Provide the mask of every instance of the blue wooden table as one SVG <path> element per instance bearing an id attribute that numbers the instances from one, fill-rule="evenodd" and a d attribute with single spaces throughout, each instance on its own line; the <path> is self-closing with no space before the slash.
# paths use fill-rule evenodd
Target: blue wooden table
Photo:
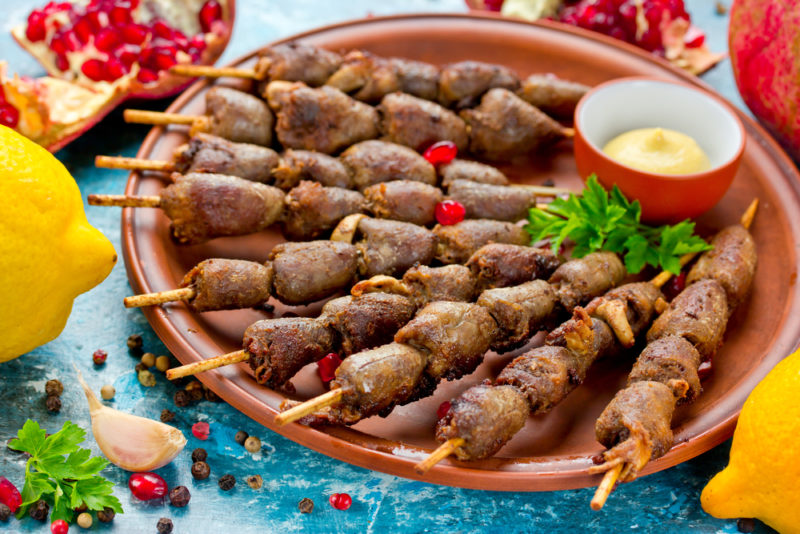
<path id="1" fill-rule="evenodd" d="M 690 461 L 618 488 L 602 511 L 593 513 L 588 505 L 594 489 L 538 493 L 508 493 L 457 489 L 401 479 L 349 465 L 309 450 L 267 430 L 224 403 L 201 402 L 190 408 L 176 409 L 171 400 L 176 389 L 158 372 L 156 387 L 142 388 L 133 369 L 137 362 L 125 348 L 128 335 L 142 333 L 145 349 L 158 355 L 168 353 L 138 310 L 125 310 L 120 301 L 131 292 L 122 261 L 100 286 L 78 298 L 65 330 L 58 339 L 14 361 L 0 365 L 0 440 L 4 443 L 30 417 L 52 432 L 68 420 L 90 429 L 86 400 L 75 381 L 72 363 L 76 364 L 96 391 L 104 384 L 113 384 L 116 390 L 113 407 L 156 419 L 165 407 L 178 413 L 173 423 L 190 439 L 186 449 L 172 464 L 158 471 L 170 485 L 186 484 L 192 493 L 191 504 L 181 510 L 161 502 L 136 502 L 126 487 L 129 474 L 112 466 L 103 473 L 115 483 L 125 511 L 109 525 L 95 523 L 94 530 L 121 532 L 154 532 L 159 517 L 171 517 L 177 533 L 322 532 L 617 532 L 631 530 L 649 532 L 737 532 L 736 522 L 713 519 L 702 511 L 698 498 L 703 487 L 727 462 L 729 442 Z M 375 14 L 433 11 L 465 11 L 463 0 L 351 0 L 345 3 L 316 0 L 239 0 L 234 37 L 221 60 L 222 64 L 268 41 L 328 23 Z M 122 193 L 127 177 L 125 172 L 96 169 L 92 161 L 96 154 L 134 156 L 148 128 L 124 124 L 117 110 L 88 133 L 57 154 L 73 174 L 83 193 Z M 44 0 L 6 0 L 0 38 L 0 59 L 8 60 L 12 71 L 30 75 L 43 75 L 41 67 L 11 40 L 8 31 Z M 686 0 L 694 20 L 707 31 L 712 50 L 726 50 L 727 17 L 716 14 L 710 0 Z M 88 219 L 120 248 L 119 210 L 87 207 Z M 734 85 L 728 60 L 702 78 L 739 106 L 743 107 Z M 44 406 L 44 382 L 58 377 L 66 386 L 61 413 L 49 415 Z M 200 445 L 208 450 L 212 476 L 204 481 L 194 481 L 189 473 L 191 451 Z M 22 487 L 24 460 L 0 448 L 0 473 Z M 0 532 L 49 532 L 47 526 L 27 518 L 0 525 Z M 232 439 L 239 429 L 261 438 L 264 447 L 258 455 L 248 453 Z M 334 510 L 328 503 L 328 495 L 339 492 L 350 493 L 354 503 L 348 511 Z M 211 437 L 202 443 L 191 435 L 190 426 L 199 420 L 211 423 Z M 227 472 L 238 478 L 233 492 L 220 491 L 216 479 Z M 96 348 L 108 351 L 108 362 L 101 368 L 94 367 L 90 356 Z M 246 486 L 245 477 L 260 473 L 265 483 L 258 491 Z M 315 502 L 312 514 L 300 514 L 296 504 L 306 496 Z M 165 109 L 167 101 L 147 103 L 153 109 Z M 757 533 L 770 530 L 757 522 Z"/>

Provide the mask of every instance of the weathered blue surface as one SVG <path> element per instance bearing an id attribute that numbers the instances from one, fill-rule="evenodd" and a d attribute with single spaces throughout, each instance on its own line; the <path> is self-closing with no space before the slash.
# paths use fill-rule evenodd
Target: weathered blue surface
<path id="1" fill-rule="evenodd" d="M 119 532 L 154 532 L 157 519 L 164 516 L 173 518 L 178 533 L 275 532 L 619 532 L 736 532 L 735 521 L 718 521 L 701 511 L 699 493 L 709 478 L 726 464 L 729 442 L 687 463 L 618 488 L 601 513 L 588 509 L 593 489 L 540 493 L 505 493 L 456 489 L 415 482 L 354 467 L 310 451 L 266 429 L 226 405 L 203 402 L 189 409 L 174 409 L 178 415 L 174 423 L 189 437 L 189 444 L 174 463 L 158 471 L 170 485 L 188 485 L 193 497 L 187 509 L 175 509 L 168 504 L 134 502 L 126 487 L 127 473 L 112 467 L 104 474 L 113 480 L 126 512 L 109 525 L 94 526 L 95 530 Z M 107 382 L 117 387 L 114 407 L 156 419 L 163 408 L 174 408 L 171 398 L 176 389 L 158 372 L 156 388 L 140 387 L 133 370 L 136 360 L 129 355 L 124 343 L 129 334 L 142 333 L 146 350 L 159 354 L 167 353 L 139 311 L 123 309 L 121 299 L 131 293 L 122 262 L 100 286 L 77 299 L 68 325 L 58 339 L 19 359 L 0 366 L 0 439 L 3 443 L 31 416 L 52 432 L 69 419 L 89 429 L 86 401 L 76 383 L 70 363 L 75 362 L 95 390 Z M 226 62 L 265 42 L 320 25 L 365 15 L 428 11 L 464 11 L 462 0 L 402 0 L 330 2 L 307 0 L 239 0 L 235 35 L 221 61 Z M 94 154 L 134 155 L 148 128 L 123 124 L 118 111 L 57 155 L 74 175 L 84 193 L 121 193 L 127 173 L 93 168 Z M 0 58 L 8 60 L 13 71 L 31 75 L 41 74 L 41 68 L 12 42 L 7 31 L 44 0 L 2 1 L 5 18 L 0 29 Z M 696 22 L 706 30 L 713 50 L 725 50 L 727 19 L 714 14 L 713 1 L 689 0 L 687 4 Z M 88 218 L 120 249 L 119 210 L 87 207 Z M 44 408 L 44 382 L 59 377 L 66 385 L 61 414 L 49 415 Z M 741 105 L 731 77 L 728 61 L 703 78 L 728 98 Z M 208 450 L 212 475 L 207 481 L 195 482 L 189 474 L 191 449 L 201 445 Z M 0 452 L 0 474 L 22 486 L 23 460 L 2 448 Z M 262 439 L 262 452 L 254 457 L 234 442 L 233 435 L 240 428 Z M 0 525 L 7 532 L 47 532 L 47 527 L 28 518 Z M 348 492 L 354 503 L 346 513 L 332 509 L 326 499 L 333 492 Z M 211 438 L 203 443 L 191 436 L 190 425 L 200 419 L 211 423 Z M 228 494 L 218 489 L 216 478 L 225 473 L 234 473 L 239 483 Z M 109 352 L 108 364 L 96 370 L 91 362 L 91 353 L 99 347 Z M 251 473 L 264 477 L 264 488 L 254 492 L 243 481 Z M 296 503 L 306 496 L 316 504 L 311 515 L 299 514 Z M 168 102 L 146 104 L 162 110 Z M 759 523 L 757 532 L 769 530 Z"/>

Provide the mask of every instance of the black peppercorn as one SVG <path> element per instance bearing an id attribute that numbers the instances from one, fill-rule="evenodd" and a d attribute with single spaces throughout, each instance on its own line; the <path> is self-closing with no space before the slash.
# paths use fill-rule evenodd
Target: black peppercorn
<path id="1" fill-rule="evenodd" d="M 134 369 L 138 373 L 142 371 L 148 370 L 148 368 L 144 363 L 140 362 L 138 363 L 137 363 Z"/>
<path id="2" fill-rule="evenodd" d="M 82 503 L 77 507 L 72 510 L 77 514 L 79 514 L 87 511 L 88 509 L 88 505 L 87 507 L 86 503 Z"/>
<path id="3" fill-rule="evenodd" d="M 191 498 L 190 492 L 187 487 L 183 486 L 176 486 L 170 491 L 169 496 L 170 501 L 173 506 L 178 507 L 185 507 L 189 502 Z"/>
<path id="4" fill-rule="evenodd" d="M 173 522 L 168 518 L 160 518 L 157 524 L 157 532 L 160 534 L 170 534 L 173 530 Z"/>
<path id="5" fill-rule="evenodd" d="M 165 423 L 172 421 L 175 417 L 175 413 L 167 409 L 163 409 L 160 415 L 160 420 Z"/>
<path id="6" fill-rule="evenodd" d="M 189 395 L 184 390 L 177 390 L 174 395 L 174 402 L 176 406 L 180 407 L 184 407 L 188 406 L 191 402 Z"/>
<path id="7" fill-rule="evenodd" d="M 313 511 L 314 503 L 310 498 L 303 498 L 298 504 L 298 508 L 301 513 L 308 514 Z"/>
<path id="8" fill-rule="evenodd" d="M 213 391 L 209 388 L 205 387 L 204 390 L 204 396 L 206 401 L 213 402 L 220 402 L 221 400 L 219 396 Z"/>
<path id="9" fill-rule="evenodd" d="M 752 533 L 755 529 L 755 523 L 754 519 L 750 518 L 742 518 L 737 520 L 737 528 L 739 532 L 746 533 Z"/>
<path id="10" fill-rule="evenodd" d="M 192 464 L 191 471 L 193 477 L 198 480 L 202 480 L 208 478 L 210 472 L 210 468 L 208 464 L 204 461 L 197 461 Z"/>
<path id="11" fill-rule="evenodd" d="M 193 462 L 205 462 L 207 458 L 207 451 L 202 448 L 196 448 L 192 453 L 191 457 Z"/>
<path id="12" fill-rule="evenodd" d="M 49 513 L 49 507 L 48 503 L 40 499 L 33 504 L 29 510 L 30 517 L 36 520 L 44 522 L 47 518 Z"/>
<path id="13" fill-rule="evenodd" d="M 134 351 L 140 351 L 143 345 L 142 336 L 139 334 L 133 334 L 128 337 L 127 342 L 127 346 L 129 350 Z"/>
<path id="14" fill-rule="evenodd" d="M 47 396 L 60 396 L 63 392 L 63 384 L 57 379 L 51 379 L 46 382 L 45 387 L 45 392 Z"/>
<path id="15" fill-rule="evenodd" d="M 185 390 L 191 400 L 191 401 L 195 402 L 203 399 L 204 395 L 202 382 L 195 380 L 188 384 L 185 388 Z"/>
<path id="16" fill-rule="evenodd" d="M 240 445 L 244 445 L 245 442 L 249 436 L 247 432 L 241 430 L 236 433 L 234 438 L 236 442 Z"/>
<path id="17" fill-rule="evenodd" d="M 232 489 L 236 484 L 236 480 L 234 476 L 230 474 L 226 474 L 219 478 L 218 484 L 220 488 L 224 491 L 228 491 Z"/>
<path id="18" fill-rule="evenodd" d="M 54 395 L 46 397 L 46 407 L 48 411 L 53 413 L 57 413 L 61 410 L 62 404 L 60 397 Z"/>
<path id="19" fill-rule="evenodd" d="M 114 520 L 115 515 L 115 511 L 110 507 L 106 507 L 101 511 L 97 511 L 97 519 L 101 522 L 105 523 L 109 523 Z"/>
<path id="20" fill-rule="evenodd" d="M 6 505 L 2 503 L 0 503 L 0 521 L 4 522 L 8 520 L 11 515 L 11 511 L 9 507 Z"/>

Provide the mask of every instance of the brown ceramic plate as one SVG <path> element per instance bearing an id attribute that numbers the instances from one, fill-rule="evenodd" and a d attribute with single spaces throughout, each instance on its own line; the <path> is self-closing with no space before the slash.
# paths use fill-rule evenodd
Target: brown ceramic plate
<path id="1" fill-rule="evenodd" d="M 668 454 L 645 467 L 644 474 L 661 470 L 698 455 L 730 437 L 742 403 L 758 381 L 793 348 L 800 335 L 800 302 L 796 283 L 797 245 L 800 241 L 800 176 L 789 160 L 761 128 L 740 112 L 747 131 L 747 146 L 738 175 L 720 203 L 698 221 L 698 229 L 707 233 L 736 222 L 754 196 L 762 201 L 753 229 L 760 257 L 751 299 L 738 309 L 729 324 L 724 345 L 715 360 L 713 376 L 704 384 L 706 390 L 695 404 L 678 410 L 675 420 L 676 444 Z M 423 15 L 368 19 L 335 25 L 296 36 L 308 43 L 334 49 L 363 48 L 382 55 L 396 55 L 440 64 L 465 59 L 503 63 L 521 73 L 548 72 L 592 85 L 620 76 L 645 75 L 706 87 L 697 80 L 628 45 L 594 34 L 553 24 L 533 24 L 490 17 L 459 15 Z M 422 479 L 434 483 L 494 490 L 536 491 L 583 487 L 596 484 L 599 478 L 587 475 L 591 456 L 602 450 L 594 438 L 593 422 L 624 381 L 634 356 L 600 363 L 591 370 L 589 379 L 549 415 L 534 418 L 495 458 L 470 464 L 444 460 Z M 437 406 L 471 385 L 493 375 L 514 355 L 489 355 L 477 372 L 459 381 L 444 384 L 430 398 L 396 409 L 388 418 L 370 418 L 351 428 L 312 429 L 296 424 L 278 428 L 272 420 L 284 395 L 258 386 L 244 364 L 203 374 L 199 377 L 229 403 L 257 421 L 299 443 L 349 463 L 414 479 L 413 465 L 436 445 L 433 434 Z M 202 246 L 178 247 L 168 238 L 168 220 L 157 210 L 125 209 L 122 218 L 125 259 L 132 287 L 138 293 L 176 288 L 186 271 L 199 261 L 213 256 L 264 260 L 272 246 L 283 239 L 276 231 L 246 237 L 219 239 Z M 145 309 L 145 314 L 158 335 L 181 362 L 186 363 L 240 349 L 241 335 L 248 324 L 271 315 L 253 310 L 193 314 L 181 304 Z M 504 169 L 516 181 L 538 183 L 549 177 L 559 185 L 578 189 L 580 185 L 569 144 L 550 157 L 522 162 Z M 137 156 L 152 159 L 169 159 L 173 148 L 186 140 L 185 129 L 153 129 Z M 199 82 L 178 98 L 168 111 L 190 114 L 202 112 L 205 84 Z M 295 377 L 296 398 L 304 399 L 324 391 L 312 365 Z M 158 176 L 131 175 L 126 194 L 156 194 L 165 184 Z M 318 313 L 319 304 L 290 311 L 298 314 Z M 290 310 L 278 304 L 275 317 Z M 252 54 L 236 64 L 252 64 Z"/>

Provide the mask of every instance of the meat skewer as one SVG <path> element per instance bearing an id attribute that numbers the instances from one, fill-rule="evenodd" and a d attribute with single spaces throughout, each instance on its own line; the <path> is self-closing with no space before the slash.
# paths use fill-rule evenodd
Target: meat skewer
<path id="1" fill-rule="evenodd" d="M 387 343 L 402 325 L 395 321 L 388 324 L 382 318 L 392 310 L 392 317 L 397 317 L 399 307 L 406 323 L 415 311 L 434 301 L 446 300 L 467 302 L 472 300 L 479 285 L 497 287 L 505 284 L 518 283 L 549 276 L 559 265 L 558 259 L 548 250 L 510 245 L 487 245 L 473 254 L 474 263 L 468 266 L 454 265 L 432 268 L 417 264 L 407 271 L 401 280 L 381 275 L 358 283 L 353 289 L 352 295 L 331 300 L 323 308 L 319 321 L 336 331 L 342 350 L 346 355 Z M 328 335 L 317 328 L 300 332 L 303 342 L 289 344 L 279 350 L 273 350 L 275 332 L 284 326 L 271 320 L 255 323 L 245 334 L 244 351 L 232 353 L 239 356 L 226 355 L 170 370 L 169 378 L 185 376 L 240 361 L 250 360 L 258 381 L 274 386 L 281 386 L 301 367 L 327 354 L 307 348 L 316 346 L 309 336 L 313 334 L 314 339 Z M 505 274 L 493 277 L 491 272 L 475 267 L 489 262 L 495 266 L 494 272 L 516 273 L 516 277 Z M 368 315 L 376 310 L 375 298 L 382 302 L 392 298 L 399 300 L 382 304 L 381 316 Z M 310 319 L 296 319 L 290 326 L 295 328 L 297 323 L 309 323 Z M 215 298 L 211 291 L 202 298 L 207 301 Z M 380 340 L 376 343 L 368 343 L 363 339 Z M 519 265 L 523 260 L 526 264 L 523 269 Z M 498 249 L 505 251 L 504 258 Z M 269 361 L 269 369 L 264 367 Z"/>
<path id="2" fill-rule="evenodd" d="M 571 311 L 568 304 L 579 291 L 588 300 L 620 282 L 625 271 L 619 259 L 612 253 L 593 253 L 583 258 L 572 260 L 560 266 L 550 278 L 551 283 L 538 280 L 507 288 L 488 289 L 482 292 L 475 304 L 444 302 L 431 302 L 395 335 L 394 343 L 349 356 L 339 367 L 331 387 L 339 392 L 309 400 L 278 415 L 275 420 L 277 424 L 287 424 L 329 407 L 328 412 L 317 415 L 322 421 L 351 424 L 369 416 L 388 412 L 395 406 L 430 394 L 441 379 L 452 380 L 473 372 L 489 348 L 500 351 L 510 350 L 520 345 L 557 315 L 562 307 Z M 589 283 L 566 282 L 576 273 L 587 270 L 586 264 L 592 265 L 591 270 L 600 274 Z"/>
<path id="3" fill-rule="evenodd" d="M 174 74 L 189 76 L 249 78 L 261 82 L 280 80 L 293 82 L 300 81 L 313 87 L 325 84 L 338 88 L 359 100 L 377 102 L 387 94 L 399 91 L 424 99 L 438 102 L 447 107 L 463 108 L 473 106 L 487 90 L 499 87 L 514 91 L 533 105 L 554 116 L 571 117 L 577 102 L 589 88 L 581 84 L 560 79 L 552 75 L 535 74 L 521 81 L 516 74 L 505 66 L 465 60 L 440 67 L 423 62 L 398 58 L 383 58 L 362 50 L 353 50 L 342 56 L 326 50 L 299 43 L 286 43 L 265 49 L 254 68 L 219 68 L 195 65 L 175 65 L 169 70 Z"/>
<path id="4" fill-rule="evenodd" d="M 727 322 L 736 305 L 740 304 L 749 291 L 755 271 L 757 258 L 754 241 L 748 231 L 758 203 L 754 201 L 737 226 L 728 227 L 719 233 L 712 242 L 714 249 L 703 254 L 687 276 L 687 286 L 672 302 L 669 307 L 653 324 L 647 334 L 648 344 L 639 356 L 628 378 L 628 386 L 617 393 L 598 419 L 595 428 L 598 441 L 608 448 L 602 455 L 604 463 L 590 468 L 590 473 L 606 473 L 591 502 L 593 510 L 601 509 L 617 482 L 633 481 L 641 469 L 651 460 L 666 454 L 673 444 L 671 421 L 677 404 L 692 402 L 702 391 L 698 370 L 702 361 L 708 361 L 720 346 Z"/>

